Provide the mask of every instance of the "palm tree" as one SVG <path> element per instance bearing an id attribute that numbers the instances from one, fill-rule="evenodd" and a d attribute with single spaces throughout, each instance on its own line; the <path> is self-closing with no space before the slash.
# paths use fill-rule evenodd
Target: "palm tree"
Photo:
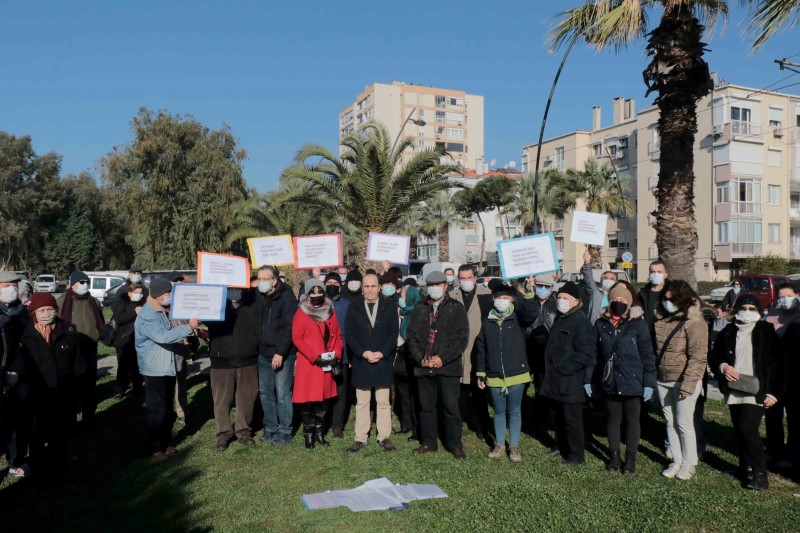
<path id="1" fill-rule="evenodd" d="M 421 234 L 427 237 L 437 236 L 438 246 L 438 261 L 449 261 L 449 227 L 452 223 L 465 225 L 469 222 L 459 215 L 458 211 L 453 204 L 449 192 L 441 192 L 431 198 L 421 203 L 419 209 L 419 229 Z"/>
<path id="2" fill-rule="evenodd" d="M 598 50 L 608 47 L 619 49 L 647 36 L 646 52 L 651 59 L 643 73 L 648 95 L 652 92 L 659 94 L 655 100 L 660 112 L 658 123 L 661 136 L 661 152 L 670 156 L 662 158 L 656 195 L 658 205 L 654 213 L 656 220 L 656 243 L 660 255 L 672 277 L 683 279 L 695 286 L 695 260 L 698 238 L 695 225 L 694 202 L 693 148 L 697 126 L 696 102 L 708 94 L 713 85 L 708 66 L 703 58 L 706 48 L 702 39 L 705 28 L 701 20 L 711 27 L 720 19 L 726 20 L 729 2 L 722 0 L 588 0 L 585 4 L 561 13 L 548 38 L 552 50 L 571 44 L 579 37 Z M 760 45 L 780 28 L 796 24 L 799 16 L 798 0 L 748 0 L 754 18 L 750 28 L 757 33 L 755 46 Z M 647 22 L 648 10 L 661 14 L 658 26 L 648 33 Z"/>
<path id="3" fill-rule="evenodd" d="M 574 210 L 579 200 L 584 200 L 585 208 L 587 212 L 607 214 L 611 219 L 617 219 L 620 215 L 631 216 L 635 211 L 634 203 L 626 196 L 629 187 L 616 181 L 611 167 L 605 162 L 601 167 L 595 160 L 588 160 L 583 171 L 569 169 L 564 174 L 551 176 L 548 192 L 550 200 L 548 207 L 554 216 L 561 218 L 568 212 Z M 596 267 L 600 267 L 600 246 L 589 245 L 589 250 L 592 255 L 592 262 Z"/>
<path id="4" fill-rule="evenodd" d="M 535 184 L 534 176 L 530 174 L 525 178 L 521 179 L 518 185 L 516 200 L 511 206 L 511 210 L 514 214 L 514 220 L 522 224 L 523 228 L 523 235 L 532 235 L 536 222 L 534 218 Z M 552 192 L 556 182 L 561 175 L 556 169 L 547 169 L 539 176 L 540 184 L 539 205 L 539 217 L 553 215 L 553 205 L 557 199 Z"/>
<path id="5" fill-rule="evenodd" d="M 398 221 L 418 204 L 431 198 L 437 193 L 453 187 L 446 175 L 459 170 L 459 166 L 440 162 L 443 152 L 430 149 L 416 152 L 410 160 L 403 162 L 400 155 L 416 141 L 409 136 L 392 145 L 392 139 L 384 125 L 372 122 L 365 125 L 360 131 L 347 134 L 339 141 L 343 148 L 340 158 L 335 157 L 325 146 L 307 145 L 300 149 L 293 164 L 284 170 L 281 181 L 294 180 L 311 185 L 310 194 L 285 196 L 281 201 L 299 203 L 307 207 L 318 208 L 330 218 L 337 218 L 351 225 L 365 236 L 370 232 L 388 232 Z"/>

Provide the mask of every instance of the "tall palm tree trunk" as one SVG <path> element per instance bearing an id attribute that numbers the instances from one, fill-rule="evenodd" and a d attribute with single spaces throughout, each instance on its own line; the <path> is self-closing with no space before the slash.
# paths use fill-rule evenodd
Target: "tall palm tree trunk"
<path id="1" fill-rule="evenodd" d="M 481 243 L 479 255 L 479 275 L 483 272 L 485 264 L 485 252 L 486 234 L 485 225 L 479 213 L 475 213 L 481 225 L 482 233 L 481 239 Z"/>
<path id="2" fill-rule="evenodd" d="M 672 279 L 684 279 L 692 286 L 696 286 L 695 257 L 698 244 L 698 237 L 695 225 L 693 155 L 694 140 L 697 129 L 696 102 L 708 93 L 712 84 L 707 63 L 702 59 L 704 44 L 701 40 L 704 28 L 687 8 L 673 7 L 664 13 L 660 25 L 649 35 L 648 52 L 654 58 L 643 73 L 651 91 L 656 90 L 660 93 L 656 100 L 660 113 L 658 124 L 660 129 L 662 154 L 657 192 L 656 227 L 656 243 L 659 255 Z"/>
<path id="3" fill-rule="evenodd" d="M 440 262 L 444 262 L 449 260 L 449 224 L 445 223 L 439 225 L 437 232 L 438 242 L 438 257 Z"/>

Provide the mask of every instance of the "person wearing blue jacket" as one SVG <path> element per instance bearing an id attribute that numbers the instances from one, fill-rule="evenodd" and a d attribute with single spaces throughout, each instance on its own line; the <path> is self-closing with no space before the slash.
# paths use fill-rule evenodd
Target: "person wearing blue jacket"
<path id="1" fill-rule="evenodd" d="M 591 396 L 593 391 L 601 390 L 606 394 L 607 416 L 607 430 L 610 453 L 610 461 L 606 469 L 611 473 L 619 473 L 621 466 L 620 444 L 623 414 L 626 422 L 626 453 L 622 474 L 629 475 L 635 474 L 635 462 L 641 434 L 640 423 L 641 402 L 650 400 L 656 386 L 655 358 L 648 326 L 641 307 L 632 305 L 636 300 L 635 289 L 627 282 L 619 281 L 609 291 L 609 305 L 594 325 L 597 336 L 597 364 L 587 367 L 587 393 Z M 612 357 L 611 369 L 613 376 L 605 380 L 603 375 L 608 362 Z"/>
<path id="2" fill-rule="evenodd" d="M 172 294 L 172 284 L 166 278 L 158 277 L 151 280 L 149 297 L 136 319 L 134 328 L 138 365 L 145 382 L 145 397 L 147 417 L 147 448 L 153 459 L 160 460 L 176 451 L 170 444 L 173 423 L 175 418 L 173 401 L 176 382 L 176 355 L 183 350 L 182 341 L 193 334 L 200 320 L 192 318 L 187 325 L 173 326 L 165 311 L 170 305 Z"/>

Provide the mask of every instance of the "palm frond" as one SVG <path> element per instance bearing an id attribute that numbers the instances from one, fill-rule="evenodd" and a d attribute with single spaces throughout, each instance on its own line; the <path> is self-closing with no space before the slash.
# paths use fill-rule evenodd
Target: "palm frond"
<path id="1" fill-rule="evenodd" d="M 748 0 L 750 7 L 750 22 L 745 29 L 754 37 L 753 50 L 757 49 L 762 46 L 779 31 L 791 29 L 800 24 L 800 0 Z"/>

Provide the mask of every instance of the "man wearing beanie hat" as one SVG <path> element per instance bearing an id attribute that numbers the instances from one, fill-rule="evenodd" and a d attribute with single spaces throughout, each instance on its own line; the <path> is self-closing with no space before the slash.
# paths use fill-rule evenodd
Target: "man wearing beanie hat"
<path id="1" fill-rule="evenodd" d="M 344 290 L 345 288 L 345 297 L 352 299 L 353 297 L 361 295 L 362 291 L 362 280 L 363 276 L 359 270 L 355 269 L 349 271 L 346 276 Z"/>
<path id="2" fill-rule="evenodd" d="M 74 325 L 77 329 L 80 342 L 80 356 L 87 368 L 86 374 L 80 378 L 77 385 L 79 398 L 79 410 L 82 415 L 82 422 L 85 428 L 91 430 L 94 426 L 97 403 L 96 385 L 98 340 L 105 324 L 99 302 L 89 294 L 89 276 L 79 270 L 70 274 L 69 287 L 57 300 L 60 308 L 59 316 L 66 322 Z"/>
<path id="3" fill-rule="evenodd" d="M 136 350 L 140 372 L 144 376 L 147 419 L 147 449 L 154 459 L 159 460 L 176 451 L 170 445 L 174 413 L 174 393 L 176 385 L 176 358 L 183 350 L 183 341 L 193 334 L 199 323 L 197 318 L 190 319 L 187 325 L 173 326 L 165 310 L 171 305 L 172 285 L 170 281 L 162 277 L 156 277 L 151 280 L 149 297 L 136 318 L 135 327 Z"/>
<path id="4" fill-rule="evenodd" d="M 594 330 L 587 316 L 581 311 L 580 288 L 573 282 L 567 282 L 559 289 L 557 303 L 558 314 L 549 335 L 545 352 L 545 370 L 542 389 L 543 396 L 551 400 L 556 412 L 556 434 L 559 451 L 567 466 L 583 465 L 585 445 L 583 424 L 584 385 L 589 383 L 589 376 L 585 376 L 585 369 L 594 364 L 596 353 L 596 338 Z"/>
<path id="5" fill-rule="evenodd" d="M 75 418 L 74 406 L 76 399 L 73 385 L 86 371 L 83 359 L 79 357 L 79 334 L 75 326 L 67 323 L 58 316 L 56 300 L 51 293 L 34 293 L 27 304 L 32 320 L 27 325 L 21 341 L 22 356 L 28 361 L 26 378 L 31 383 L 32 409 L 28 416 L 36 422 L 31 435 L 31 462 L 33 473 L 39 476 L 63 476 L 69 463 L 67 444 Z M 25 452 L 18 450 L 18 455 Z"/>
<path id="6" fill-rule="evenodd" d="M 345 324 L 350 305 L 350 299 L 345 296 L 342 286 L 347 275 L 347 268 L 339 267 L 338 272 L 331 272 L 326 275 L 324 282 L 326 295 L 332 302 L 342 335 L 342 371 L 340 375 L 334 377 L 337 387 L 337 396 L 331 411 L 331 427 L 334 438 L 343 438 L 343 430 L 347 417 L 347 412 L 350 399 L 348 395 L 351 370 L 347 356 L 345 328 Z"/>
<path id="7" fill-rule="evenodd" d="M 388 271 L 380 276 L 379 281 L 381 297 L 389 300 L 396 304 L 399 302 L 399 293 L 398 291 L 402 286 L 400 279 L 394 272 Z"/>
<path id="8" fill-rule="evenodd" d="M 591 385 L 586 385 L 587 393 L 591 396 L 593 391 L 601 390 L 605 392 L 608 440 L 611 459 L 606 469 L 611 473 L 634 474 L 636 458 L 641 432 L 640 426 L 641 404 L 651 399 L 656 386 L 655 357 L 648 327 L 642 307 L 634 304 L 637 300 L 634 288 L 626 282 L 620 280 L 608 292 L 609 304 L 594 325 L 598 344 L 597 364 L 587 367 L 586 374 L 591 376 Z M 624 417 L 626 425 L 626 449 L 624 467 L 621 458 L 621 428 Z M 611 377 L 604 377 L 607 368 L 612 369 Z"/>

